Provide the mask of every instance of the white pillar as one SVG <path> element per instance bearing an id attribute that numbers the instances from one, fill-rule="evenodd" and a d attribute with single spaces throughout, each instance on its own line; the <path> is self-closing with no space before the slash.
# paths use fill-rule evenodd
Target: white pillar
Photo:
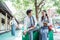
<path id="1" fill-rule="evenodd" d="M 0 30 L 1 30 L 1 15 L 0 15 Z M 1 14 L 1 13 L 0 13 Z"/>
<path id="2" fill-rule="evenodd" d="M 5 23 L 5 30 L 7 30 L 7 14 L 6 12 Z"/>
<path id="3" fill-rule="evenodd" d="M 9 27 L 10 31 L 11 29 L 11 24 Z M 10 16 L 10 20 L 11 22 L 11 18 Z M 9 21 L 9 23 L 10 23 L 10 22 Z"/>

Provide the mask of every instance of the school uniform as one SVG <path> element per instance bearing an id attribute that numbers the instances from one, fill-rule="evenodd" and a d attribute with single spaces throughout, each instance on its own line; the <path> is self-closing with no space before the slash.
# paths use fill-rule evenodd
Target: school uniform
<path id="1" fill-rule="evenodd" d="M 41 36 L 41 40 L 49 40 L 47 39 L 48 37 L 48 33 L 49 29 L 48 31 L 48 25 L 46 26 L 43 25 L 44 22 L 49 23 L 49 21 L 45 16 L 43 20 L 40 20 L 40 28 L 41 26 L 40 32 Z"/>
<path id="2" fill-rule="evenodd" d="M 24 22 L 24 27 L 25 29 L 23 30 L 26 30 L 30 28 L 31 28 L 31 26 L 37 27 L 36 26 L 37 24 L 36 18 L 34 16 L 28 17 L 29 16 L 25 17 Z M 36 28 L 35 29 L 28 31 L 29 35 L 29 40 L 33 40 L 33 31 L 38 30 Z"/>

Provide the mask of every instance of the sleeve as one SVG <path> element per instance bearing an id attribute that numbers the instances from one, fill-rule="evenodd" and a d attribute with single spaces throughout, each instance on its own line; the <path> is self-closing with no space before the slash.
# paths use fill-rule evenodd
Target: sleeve
<path id="1" fill-rule="evenodd" d="M 40 27 L 44 25 L 43 24 L 41 21 L 41 18 L 39 18 L 39 22 L 38 23 Z"/>
<path id="2" fill-rule="evenodd" d="M 48 25 L 53 25 L 52 18 L 49 18 L 49 21 Z"/>
<path id="3" fill-rule="evenodd" d="M 37 22 L 36 17 L 34 17 L 35 23 L 34 27 L 38 26 L 37 25 Z"/>
<path id="4" fill-rule="evenodd" d="M 28 19 L 24 18 L 24 30 L 27 30 L 27 20 Z"/>

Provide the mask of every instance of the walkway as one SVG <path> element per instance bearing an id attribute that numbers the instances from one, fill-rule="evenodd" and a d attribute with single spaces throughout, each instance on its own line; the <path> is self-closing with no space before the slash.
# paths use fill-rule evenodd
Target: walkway
<path id="1" fill-rule="evenodd" d="M 2 35 L 0 35 L 0 40 L 22 40 L 22 31 L 16 31 L 16 35 L 14 36 L 11 35 L 11 32 L 6 33 Z"/>
<path id="2" fill-rule="evenodd" d="M 22 40 L 22 31 L 20 30 L 18 31 L 16 31 L 16 35 L 14 36 L 11 35 L 11 32 L 10 32 L 0 35 L 0 40 Z M 54 33 L 54 40 L 60 40 L 60 33 Z"/>
<path id="3" fill-rule="evenodd" d="M 60 40 L 60 33 L 54 33 L 54 40 Z"/>

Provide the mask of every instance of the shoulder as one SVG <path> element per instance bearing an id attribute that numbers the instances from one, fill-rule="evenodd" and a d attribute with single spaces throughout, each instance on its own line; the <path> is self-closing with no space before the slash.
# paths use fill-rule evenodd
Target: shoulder
<path id="1" fill-rule="evenodd" d="M 52 20 L 52 18 L 49 18 L 49 20 Z"/>
<path id="2" fill-rule="evenodd" d="M 27 19 L 29 17 L 27 16 L 23 19 Z"/>
<path id="3" fill-rule="evenodd" d="M 35 18 L 35 16 L 31 16 L 34 18 Z"/>
<path id="4" fill-rule="evenodd" d="M 25 22 L 28 18 L 29 19 L 27 15 L 24 19 Z"/>
<path id="5" fill-rule="evenodd" d="M 41 21 L 41 15 L 39 18 L 39 21 Z"/>
<path id="6" fill-rule="evenodd" d="M 34 20 L 37 21 L 36 18 L 36 16 L 33 16 Z"/>
<path id="7" fill-rule="evenodd" d="M 50 16 L 49 19 L 52 19 Z"/>

